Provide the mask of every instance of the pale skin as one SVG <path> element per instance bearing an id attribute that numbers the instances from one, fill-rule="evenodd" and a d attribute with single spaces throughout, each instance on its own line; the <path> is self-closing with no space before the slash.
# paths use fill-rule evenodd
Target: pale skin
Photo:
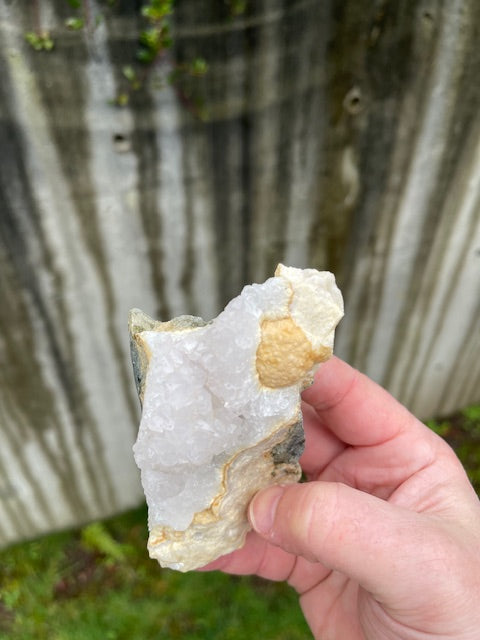
<path id="1" fill-rule="evenodd" d="M 319 640 L 478 640 L 480 636 L 480 503 L 459 461 L 449 446 L 419 421 L 379 386 L 337 358 L 333 358 L 319 368 L 313 385 L 303 393 L 303 412 L 307 446 L 300 462 L 309 482 L 266 489 L 255 496 L 249 507 L 249 518 L 253 528 L 243 548 L 208 565 L 207 570 L 216 569 L 235 574 L 255 574 L 273 580 L 285 580 L 297 590 L 303 612 L 315 638 Z"/>

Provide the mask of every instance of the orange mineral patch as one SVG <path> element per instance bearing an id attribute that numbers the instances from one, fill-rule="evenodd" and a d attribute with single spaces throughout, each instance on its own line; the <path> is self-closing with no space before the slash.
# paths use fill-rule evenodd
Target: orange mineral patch
<path id="1" fill-rule="evenodd" d="M 313 351 L 312 346 L 300 327 L 289 317 L 274 320 L 264 320 L 261 325 L 261 338 L 256 355 L 256 367 L 260 382 L 264 386 L 274 388 L 288 386 L 301 380 L 308 373 L 315 363 L 324 361 L 332 354 L 329 348 Z"/>

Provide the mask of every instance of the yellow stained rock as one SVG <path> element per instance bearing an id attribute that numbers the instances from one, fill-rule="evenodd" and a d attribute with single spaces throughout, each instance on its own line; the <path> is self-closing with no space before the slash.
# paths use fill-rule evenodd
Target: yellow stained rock
<path id="1" fill-rule="evenodd" d="M 284 387 L 295 383 L 308 374 L 314 364 L 327 360 L 331 354 L 331 349 L 326 347 L 318 351 L 314 351 L 311 344 L 300 327 L 295 323 L 291 317 L 286 317 L 280 319 L 264 320 L 261 325 L 261 339 L 256 355 L 256 367 L 260 382 L 264 386 L 274 388 Z"/>

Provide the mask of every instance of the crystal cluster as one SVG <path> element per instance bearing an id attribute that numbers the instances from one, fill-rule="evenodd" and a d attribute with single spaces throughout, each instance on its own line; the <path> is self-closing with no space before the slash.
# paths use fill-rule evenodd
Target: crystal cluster
<path id="1" fill-rule="evenodd" d="M 197 317 L 182 316 L 167 322 L 156 322 L 137 309 L 131 312 L 130 329 L 134 370 L 143 410 L 134 456 L 139 467 L 149 510 L 149 552 L 161 565 L 184 571 L 196 568 L 241 546 L 249 527 L 246 515 L 247 504 L 259 489 L 271 484 L 297 481 L 300 475 L 298 459 L 304 449 L 299 394 L 311 381 L 316 367 L 331 355 L 335 328 L 343 313 L 343 301 L 332 274 L 311 269 L 302 270 L 279 265 L 274 276 L 262 284 L 246 285 L 240 296 L 231 301 L 217 318 L 208 323 Z"/>

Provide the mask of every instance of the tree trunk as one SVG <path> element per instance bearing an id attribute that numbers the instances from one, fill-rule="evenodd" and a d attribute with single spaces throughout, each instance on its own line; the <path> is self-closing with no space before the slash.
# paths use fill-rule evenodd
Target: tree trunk
<path id="1" fill-rule="evenodd" d="M 337 353 L 376 379 L 421 417 L 443 414 L 480 399 L 480 46 L 480 3 L 476 0 L 260 0 L 241 6 L 233 1 L 177 0 L 173 21 L 173 47 L 155 62 L 140 69 L 135 60 L 139 34 L 146 27 L 135 4 L 126 0 L 113 4 L 83 0 L 83 29 L 69 31 L 64 24 L 74 10 L 66 0 L 24 2 L 0 1 L 0 430 L 0 541 L 4 543 L 110 514 L 138 503 L 142 494 L 131 452 L 140 414 L 129 360 L 126 321 L 128 309 L 137 306 L 162 320 L 185 312 L 210 318 L 248 282 L 265 280 L 279 263 L 333 270 L 345 296 L 346 314 L 338 333 Z M 25 39 L 26 33 L 49 31 L 54 49 L 36 51 Z M 204 77 L 189 77 L 180 70 L 200 56 L 210 65 Z M 179 78 L 172 84 L 166 81 L 174 68 Z"/>

